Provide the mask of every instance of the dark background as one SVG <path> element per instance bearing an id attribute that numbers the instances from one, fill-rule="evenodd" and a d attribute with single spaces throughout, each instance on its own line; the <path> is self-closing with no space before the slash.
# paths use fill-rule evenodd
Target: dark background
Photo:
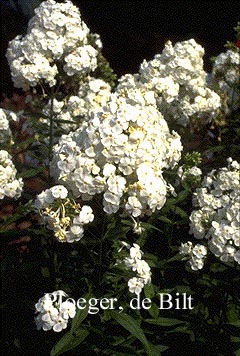
<path id="1" fill-rule="evenodd" d="M 193 38 L 205 48 L 205 70 L 210 71 L 211 67 L 210 58 L 224 51 L 224 45 L 227 40 L 235 41 L 235 34 L 233 29 L 240 20 L 240 1 L 234 1 L 151 1 L 147 0 L 141 1 L 127 1 L 75 0 L 74 2 L 80 9 L 83 19 L 87 24 L 92 32 L 96 32 L 100 34 L 103 44 L 103 53 L 110 63 L 114 70 L 119 75 L 137 72 L 140 64 L 144 58 L 149 59 L 153 58 L 154 54 L 161 52 L 165 43 L 169 38 L 173 42 L 185 40 Z M 1 8 L 1 30 L 2 36 L 1 47 L 1 94 L 11 96 L 13 91 L 7 63 L 5 59 L 5 52 L 9 41 L 17 35 L 25 32 L 27 23 L 33 12 L 29 3 L 38 4 L 40 0 L 30 0 L 26 1 L 22 0 L 0 0 Z"/>

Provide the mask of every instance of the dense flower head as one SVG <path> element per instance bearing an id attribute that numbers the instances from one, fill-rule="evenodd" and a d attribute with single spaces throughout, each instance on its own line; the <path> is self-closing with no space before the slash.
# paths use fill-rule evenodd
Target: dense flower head
<path id="1" fill-rule="evenodd" d="M 51 293 L 47 293 L 42 297 L 38 301 L 35 305 L 36 313 L 37 314 L 35 318 L 36 325 L 38 330 L 42 329 L 45 331 L 52 330 L 56 332 L 60 332 L 64 329 L 66 329 L 69 319 L 74 317 L 76 314 L 76 308 L 75 304 L 69 299 L 63 301 L 68 295 L 63 291 L 59 290 Z"/>
<path id="2" fill-rule="evenodd" d="M 206 73 L 203 68 L 203 61 L 204 49 L 192 39 L 187 41 L 178 42 L 173 46 L 170 40 L 167 42 L 164 49 L 161 54 L 155 55 L 154 59 L 148 62 L 144 60 L 140 67 L 139 74 L 136 75 L 135 79 L 140 82 L 150 90 L 154 91 L 159 109 L 167 121 L 174 121 L 185 127 L 193 117 L 200 118 L 205 116 L 209 119 L 216 114 L 221 105 L 220 97 L 214 91 L 207 87 L 206 77 Z"/>
<path id="3" fill-rule="evenodd" d="M 166 122 L 161 114 L 154 105 L 132 104 L 128 103 L 128 98 L 122 96 L 117 92 L 112 94 L 110 99 L 101 112 L 92 112 L 88 120 L 84 121 L 81 127 L 74 132 L 63 136 L 53 150 L 53 159 L 51 165 L 51 171 L 54 178 L 60 183 L 66 185 L 75 197 L 80 197 L 84 200 L 90 200 L 97 194 L 103 193 L 103 210 L 108 214 L 115 213 L 121 208 L 133 217 L 143 216 L 161 208 L 165 203 L 167 191 L 167 184 L 162 175 L 163 169 L 175 167 L 180 158 L 182 147 L 179 135 L 175 132 L 170 133 Z"/>
<path id="4" fill-rule="evenodd" d="M 190 232 L 197 239 L 202 240 L 206 240 L 208 248 L 216 257 L 225 262 L 236 262 L 240 265 L 240 217 L 239 213 L 240 209 L 240 183 L 239 172 L 240 166 L 238 162 L 228 158 L 228 166 L 218 170 L 212 170 L 203 180 L 201 188 L 197 188 L 193 198 L 193 205 L 195 209 L 191 214 L 190 219 Z"/>
<path id="5" fill-rule="evenodd" d="M 56 185 L 40 193 L 37 197 L 34 203 L 35 208 L 40 214 L 44 223 L 46 224 L 47 228 L 54 231 L 54 236 L 61 242 L 67 242 L 71 243 L 75 241 L 79 241 L 84 235 L 84 226 L 94 220 L 94 216 L 91 207 L 86 205 L 81 206 L 72 199 L 68 198 L 68 191 L 63 185 Z"/>
<path id="6" fill-rule="evenodd" d="M 4 150 L 0 150 L 0 200 L 4 198 L 4 197 L 15 198 L 19 198 L 21 195 L 23 187 L 23 183 L 22 178 L 16 178 L 17 172 L 17 171 L 14 164 L 13 164 L 11 155 L 6 151 Z"/>
<path id="7" fill-rule="evenodd" d="M 89 40 L 90 32 L 86 24 L 82 21 L 80 13 L 77 7 L 73 5 L 71 1 L 67 1 L 63 3 L 58 3 L 53 0 L 48 0 L 41 3 L 39 7 L 35 10 L 35 15 L 30 21 L 28 25 L 27 33 L 24 37 L 18 36 L 10 42 L 7 52 L 7 57 L 10 67 L 13 81 L 15 86 L 26 90 L 37 85 L 41 82 L 46 83 L 51 87 L 56 84 L 57 76 L 61 70 L 69 76 L 78 75 L 85 75 L 96 69 L 98 51 L 101 46 L 101 42 L 98 36 L 95 37 L 95 48 L 91 45 Z M 91 37 L 93 41 L 94 36 Z"/>

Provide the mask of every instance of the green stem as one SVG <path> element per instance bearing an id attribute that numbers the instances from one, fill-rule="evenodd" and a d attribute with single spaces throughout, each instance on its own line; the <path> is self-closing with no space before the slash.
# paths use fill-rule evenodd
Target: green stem
<path id="1" fill-rule="evenodd" d="M 53 139 L 54 132 L 53 123 L 53 117 L 54 115 L 53 108 L 54 94 L 52 90 L 51 94 L 51 98 L 50 111 L 50 115 L 49 119 L 50 123 L 49 130 L 49 151 L 48 155 L 49 161 L 50 162 L 52 158 Z"/>
<path id="2" fill-rule="evenodd" d="M 103 254 L 103 240 L 105 233 L 106 215 L 104 215 L 103 223 L 102 226 L 102 230 L 101 235 L 99 239 L 99 265 L 98 280 L 99 290 L 101 294 L 101 288 L 102 272 Z"/>
<path id="3" fill-rule="evenodd" d="M 54 99 L 54 90 L 55 89 L 51 88 L 50 100 L 51 100 L 50 104 L 50 108 L 49 125 L 49 136 L 48 155 L 48 178 L 49 184 L 51 183 L 50 170 L 49 168 L 51 160 L 52 160 L 53 152 L 53 148 L 54 130 L 54 113 L 53 109 Z"/>
<path id="4" fill-rule="evenodd" d="M 223 324 L 226 323 L 227 319 L 227 307 L 229 295 L 228 292 L 225 292 L 224 294 L 223 301 L 223 305 L 220 311 L 219 315 L 218 332 L 220 334 Z"/>

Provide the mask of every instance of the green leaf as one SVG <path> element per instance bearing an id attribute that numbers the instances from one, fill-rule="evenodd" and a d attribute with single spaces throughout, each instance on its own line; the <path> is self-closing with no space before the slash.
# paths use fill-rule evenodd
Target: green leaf
<path id="1" fill-rule="evenodd" d="M 182 209 L 180 207 L 176 206 L 173 206 L 169 208 L 177 215 L 184 219 L 188 220 L 189 218 L 188 214 Z"/>
<path id="2" fill-rule="evenodd" d="M 231 336 L 231 342 L 236 343 L 240 343 L 240 337 Z"/>
<path id="3" fill-rule="evenodd" d="M 166 263 L 174 262 L 177 261 L 181 261 L 183 257 L 182 255 L 178 253 L 179 254 L 177 254 L 171 258 L 167 260 L 166 259 Z"/>
<path id="4" fill-rule="evenodd" d="M 240 327 L 240 320 L 236 320 L 238 321 L 229 322 L 228 324 L 236 327 Z"/>
<path id="5" fill-rule="evenodd" d="M 136 356 L 140 354 L 136 352 L 133 347 L 129 346 L 111 346 L 111 349 L 108 349 L 104 352 L 108 355 L 113 356 Z"/>
<path id="6" fill-rule="evenodd" d="M 190 330 L 189 329 L 189 325 L 182 325 L 177 327 L 172 330 L 167 331 L 168 334 L 173 333 L 181 333 L 190 334 L 194 333 Z"/>
<path id="7" fill-rule="evenodd" d="M 159 217 L 159 220 L 166 223 L 170 225 L 174 224 L 173 223 L 171 220 L 166 217 L 162 215 Z"/>
<path id="8" fill-rule="evenodd" d="M 184 321 L 172 318 L 166 318 L 160 317 L 156 319 L 145 319 L 145 322 L 156 325 L 163 326 L 173 326 L 181 323 L 185 323 Z"/>
<path id="9" fill-rule="evenodd" d="M 166 206 L 170 207 L 171 206 L 176 204 L 177 203 L 177 199 L 175 198 L 168 198 L 166 202 Z"/>
<path id="10" fill-rule="evenodd" d="M 58 356 L 65 352 L 73 349 L 83 342 L 85 339 L 89 334 L 88 330 L 82 329 L 78 329 L 78 331 L 74 333 L 71 331 L 67 332 L 52 349 L 50 355 L 53 356 Z"/>
<path id="11" fill-rule="evenodd" d="M 48 278 L 50 277 L 50 272 L 48 267 L 41 267 L 41 272 L 43 276 L 43 277 Z"/>
<path id="12" fill-rule="evenodd" d="M 146 223 L 142 222 L 141 224 L 146 231 L 149 230 L 153 229 L 154 230 L 162 233 L 163 231 L 159 229 L 153 225 L 149 223 Z"/>
<path id="13" fill-rule="evenodd" d="M 156 353 L 152 346 L 149 343 L 143 331 L 136 320 L 132 317 L 124 313 L 119 314 L 115 311 L 109 311 L 110 314 L 112 318 L 116 320 L 119 324 L 131 333 L 131 335 L 135 336 L 138 340 L 140 340 L 149 356 L 160 356 L 159 353 Z"/>
<path id="14" fill-rule="evenodd" d="M 181 294 L 184 293 L 190 294 L 195 293 L 191 290 L 190 286 L 186 285 L 179 285 L 176 287 L 176 291 Z"/>
<path id="15" fill-rule="evenodd" d="M 153 345 L 151 344 L 152 349 L 156 350 L 154 351 L 158 353 L 159 356 L 160 354 L 160 353 L 165 351 L 165 350 L 169 349 L 169 347 L 164 345 Z"/>
<path id="16" fill-rule="evenodd" d="M 148 298 L 152 299 L 155 295 L 154 287 L 152 283 L 150 283 L 144 286 L 144 293 L 146 298 Z"/>
<path id="17" fill-rule="evenodd" d="M 77 311 L 75 316 L 72 321 L 71 330 L 73 332 L 76 330 L 74 329 L 78 329 L 83 321 L 88 315 L 88 309 L 87 305 L 90 298 L 91 298 L 89 294 L 86 295 L 82 297 L 86 300 L 86 307 L 83 309 L 81 309 L 77 308 Z"/>
<path id="18" fill-rule="evenodd" d="M 190 192 L 189 190 L 184 190 L 180 192 L 177 197 L 177 202 L 181 202 L 183 201 L 189 196 Z"/>
<path id="19" fill-rule="evenodd" d="M 148 309 L 148 311 L 150 315 L 153 319 L 157 319 L 157 318 L 159 314 L 159 309 L 157 305 L 156 304 L 152 304 L 150 309 Z"/>
<path id="20" fill-rule="evenodd" d="M 41 172 L 43 172 L 44 168 L 42 167 L 41 167 L 34 169 L 30 169 L 20 173 L 18 176 L 25 179 L 27 178 L 31 178 L 36 176 Z"/>
<path id="21" fill-rule="evenodd" d="M 219 152 L 223 151 L 224 150 L 224 146 L 222 146 L 218 145 L 220 146 L 215 146 L 208 149 L 203 152 L 203 156 L 207 155 L 208 153 Z"/>

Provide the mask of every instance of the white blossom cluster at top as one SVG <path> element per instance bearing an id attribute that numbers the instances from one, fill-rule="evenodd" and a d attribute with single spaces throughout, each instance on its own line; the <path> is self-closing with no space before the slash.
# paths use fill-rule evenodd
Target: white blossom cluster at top
<path id="1" fill-rule="evenodd" d="M 43 221 L 46 225 L 48 229 L 53 230 L 56 238 L 61 242 L 67 242 L 71 243 L 75 241 L 79 241 L 84 235 L 84 225 L 85 225 L 93 221 L 94 217 L 91 207 L 86 205 L 82 206 L 82 207 L 74 201 L 68 198 L 68 191 L 63 185 L 56 185 L 40 193 L 33 204 L 42 217 Z"/>
<path id="2" fill-rule="evenodd" d="M 90 30 L 82 20 L 78 8 L 69 1 L 62 3 L 57 3 L 53 0 L 46 0 L 35 11 L 35 16 L 30 20 L 26 36 L 18 36 L 10 42 L 7 52 L 7 56 L 10 66 L 14 85 L 27 90 L 40 84 L 47 84 L 52 87 L 57 83 L 57 79 L 62 80 L 62 73 L 68 76 L 79 76 L 84 77 L 97 68 L 97 55 L 102 46 L 99 36 L 90 34 Z M 120 78 L 118 90 L 124 87 L 130 92 L 137 89 L 142 90 L 153 91 L 158 108 L 167 121 L 173 121 L 185 127 L 191 118 L 202 118 L 209 120 L 216 114 L 221 105 L 220 97 L 207 86 L 206 73 L 203 68 L 203 59 L 204 49 L 192 39 L 187 41 L 178 42 L 173 46 L 171 42 L 167 42 L 161 54 L 155 55 L 154 59 L 148 62 L 144 60 L 140 66 L 139 73 L 132 75 L 127 75 Z M 69 120 L 71 116 L 78 116 L 77 112 L 84 116 L 86 111 L 91 107 L 91 98 L 94 102 L 93 107 L 97 103 L 102 104 L 109 98 L 109 88 L 105 83 L 105 91 L 106 99 L 101 101 L 104 95 L 100 94 L 100 102 L 95 88 L 101 83 L 93 82 L 93 86 L 89 85 L 89 89 L 96 93 L 92 96 L 86 94 L 87 87 L 83 87 L 76 96 L 71 96 L 67 103 L 60 102 L 57 107 L 63 109 L 61 119 Z M 93 47 L 91 41 L 95 42 Z"/>
<path id="3" fill-rule="evenodd" d="M 39 7 L 35 9 L 35 15 L 30 21 L 28 25 L 27 33 L 24 37 L 18 36 L 10 42 L 7 52 L 7 57 L 10 67 L 13 81 L 15 86 L 27 90 L 31 87 L 34 87 L 42 82 L 47 84 L 51 87 L 56 84 L 57 76 L 62 70 L 69 76 L 78 75 L 84 75 L 96 69 L 98 50 L 102 45 L 99 37 L 95 34 L 95 42 L 96 50 L 89 42 L 89 37 L 90 31 L 86 24 L 82 21 L 79 9 L 69 1 L 62 3 L 58 3 L 53 0 L 48 0 L 41 3 Z"/>
<path id="4" fill-rule="evenodd" d="M 197 188 L 193 198 L 193 204 L 196 210 L 191 213 L 190 220 L 190 233 L 194 234 L 195 239 L 206 240 L 208 248 L 217 258 L 224 262 L 236 262 L 240 265 L 240 188 L 240 173 L 239 175 L 240 166 L 238 162 L 228 158 L 228 167 L 221 168 L 217 171 L 213 170 L 204 178 L 201 188 Z M 186 255 L 192 253 L 192 242 L 186 244 L 182 244 L 181 253 Z M 200 261 L 197 269 L 202 268 L 203 264 Z M 206 255 L 205 250 L 202 257 Z"/>
<path id="5" fill-rule="evenodd" d="M 167 42 L 161 54 L 155 55 L 154 59 L 148 62 L 145 59 L 140 66 L 139 73 L 129 76 L 129 75 L 121 77 L 119 86 L 129 89 L 134 89 L 137 85 L 138 89 L 143 87 L 154 92 L 158 108 L 166 120 L 176 122 L 180 125 L 186 126 L 192 117 L 198 118 L 205 117 L 209 120 L 216 114 L 221 105 L 221 101 L 219 95 L 209 88 L 208 88 L 206 79 L 207 75 L 203 68 L 203 59 L 204 51 L 203 47 L 196 43 L 194 39 L 186 41 L 178 42 L 173 46 L 170 40 Z"/>
<path id="6" fill-rule="evenodd" d="M 124 96 L 129 104 L 152 105 L 157 107 L 167 121 L 174 121 L 183 126 L 187 125 L 192 117 L 199 118 L 203 117 L 209 120 L 216 115 L 218 109 L 221 105 L 220 97 L 212 90 L 207 87 L 206 78 L 206 74 L 203 69 L 203 63 L 202 56 L 204 52 L 203 48 L 193 40 L 179 42 L 173 47 L 169 41 L 161 55 L 156 55 L 154 60 L 148 62 L 144 61 L 140 68 L 140 73 L 136 74 L 127 74 L 121 77 L 115 91 L 119 95 Z M 100 79 L 87 76 L 81 84 L 78 93 L 60 101 L 54 99 L 53 111 L 57 120 L 65 120 L 69 122 L 65 124 L 61 122 L 61 126 L 68 132 L 76 128 L 76 117 L 86 117 L 92 112 L 101 111 L 110 99 L 111 89 L 109 84 Z M 46 115 L 50 115 L 51 102 L 49 102 L 42 112 Z M 69 124 L 72 120 L 73 124 Z"/>
<path id="7" fill-rule="evenodd" d="M 4 198 L 5 197 L 14 198 L 18 199 L 21 195 L 23 187 L 23 183 L 22 178 L 16 178 L 17 171 L 14 164 L 13 164 L 11 155 L 6 151 L 4 150 L 0 150 L 0 200 Z"/>
<path id="8" fill-rule="evenodd" d="M 80 197 L 84 200 L 90 200 L 97 194 L 103 193 L 103 210 L 108 214 L 115 213 L 121 208 L 133 217 L 141 217 L 147 214 L 151 215 L 156 209 L 161 209 L 165 202 L 167 191 L 167 184 L 162 175 L 164 169 L 174 167 L 179 161 L 182 149 L 180 136 L 175 132 L 170 133 L 166 122 L 161 114 L 154 105 L 130 104 L 127 98 L 114 93 L 108 103 L 102 111 L 91 115 L 77 131 L 61 137 L 59 144 L 54 146 L 53 157 L 51 164 L 51 174 L 60 184 L 64 184 L 72 193 L 75 198 Z M 142 100 L 152 101 L 151 93 L 146 92 Z"/>
<path id="9" fill-rule="evenodd" d="M 35 305 L 36 312 L 37 314 L 35 318 L 36 325 L 38 330 L 42 330 L 47 331 L 52 329 L 56 332 L 60 332 L 67 327 L 68 322 L 70 318 L 74 318 L 76 314 L 76 306 L 72 301 L 68 299 L 63 302 L 63 298 L 68 297 L 64 291 L 59 290 L 51 293 L 47 293 L 42 297 L 38 301 Z"/>

